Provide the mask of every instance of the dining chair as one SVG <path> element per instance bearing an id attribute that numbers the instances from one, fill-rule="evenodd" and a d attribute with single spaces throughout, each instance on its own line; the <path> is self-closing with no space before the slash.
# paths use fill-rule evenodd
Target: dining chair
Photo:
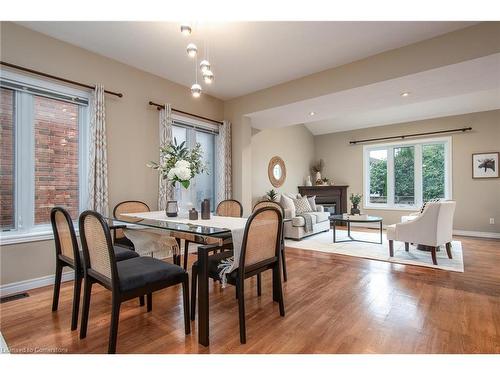
<path id="1" fill-rule="evenodd" d="M 238 217 L 242 217 L 243 215 L 243 209 L 242 205 L 239 201 L 232 199 L 227 199 L 229 200 L 224 200 L 219 203 L 216 209 L 216 215 L 219 216 Z"/>
<path id="2" fill-rule="evenodd" d="M 149 212 L 150 210 L 149 206 L 145 203 L 140 201 L 131 200 L 119 202 L 114 208 L 113 211 L 113 217 L 118 220 L 125 218 L 128 221 L 133 221 L 135 218 L 120 216 L 125 213 L 130 213 Z M 123 229 L 126 228 L 126 224 L 122 226 L 117 226 L 113 231 L 113 240 L 115 245 L 122 246 L 130 249 L 134 249 L 134 245 L 131 240 L 126 237 Z M 141 221 L 138 218 L 137 221 Z"/>
<path id="3" fill-rule="evenodd" d="M 81 288 L 81 283 L 84 275 L 83 266 L 83 258 L 79 248 L 71 217 L 68 211 L 61 207 L 55 207 L 51 209 L 50 217 L 55 241 L 56 259 L 56 264 L 55 279 L 53 295 L 52 311 L 57 311 L 58 307 L 61 282 L 63 268 L 67 266 L 74 270 L 74 285 L 71 330 L 76 330 L 78 321 L 79 307 Z M 113 249 L 117 261 L 138 257 L 139 255 L 133 251 L 116 247 Z"/>
<path id="4" fill-rule="evenodd" d="M 273 300 L 279 303 L 280 316 L 285 316 L 285 312 L 280 270 L 281 241 L 283 222 L 282 211 L 275 207 L 261 207 L 251 214 L 245 226 L 238 268 L 227 275 L 227 283 L 236 286 L 239 309 L 240 341 L 242 344 L 246 343 L 245 303 L 244 280 L 259 274 L 268 270 L 272 270 L 273 290 Z M 220 280 L 219 267 L 222 261 L 231 256 L 229 251 L 208 256 L 208 273 L 210 278 Z M 195 319 L 196 287 L 193 287 L 191 298 L 191 320 Z M 198 265 L 196 261 L 193 265 L 192 279 L 197 279 L 197 269 Z M 208 245 L 204 247 L 210 251 L 217 249 L 217 245 Z"/>
<path id="5" fill-rule="evenodd" d="M 83 251 L 84 267 L 84 293 L 80 336 L 81 340 L 86 337 L 92 285 L 96 282 L 112 292 L 112 301 L 111 321 L 108 348 L 108 353 L 115 353 L 116 349 L 119 315 L 121 303 L 130 299 L 147 295 L 147 312 L 152 311 L 152 293 L 159 290 L 182 283 L 183 295 L 185 334 L 190 334 L 189 307 L 189 293 L 188 274 L 179 266 L 161 261 L 155 258 L 143 256 L 117 262 L 113 248 L 110 230 L 104 218 L 98 213 L 94 211 L 85 211 L 80 215 L 79 222 Z"/>
<path id="6" fill-rule="evenodd" d="M 253 208 L 252 212 L 254 212 L 260 208 L 265 207 L 274 207 L 280 210 L 284 218 L 284 210 L 280 203 L 274 201 L 264 200 L 266 201 L 261 201 L 255 204 Z M 284 230 L 282 227 L 281 235 L 282 233 L 281 242 L 281 258 L 282 266 L 283 278 L 286 283 L 287 280 L 287 271 L 286 266 L 285 247 L 284 234 Z M 258 282 L 260 283 L 260 281 L 258 278 Z"/>

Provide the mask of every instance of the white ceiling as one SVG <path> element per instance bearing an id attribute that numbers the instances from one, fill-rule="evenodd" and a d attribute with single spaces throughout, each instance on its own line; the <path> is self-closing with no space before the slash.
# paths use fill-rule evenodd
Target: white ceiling
<path id="1" fill-rule="evenodd" d="M 425 119 L 497 109 L 500 109 L 500 54 L 492 55 L 369 85 L 339 92 L 254 113 L 248 114 L 252 119 L 252 126 L 258 129 L 275 128 L 304 123 L 311 132 L 315 135 Z M 401 97 L 402 92 L 411 92 L 408 97 Z M 315 116 L 310 116 L 311 111 L 315 112 Z"/>
<path id="2" fill-rule="evenodd" d="M 178 23 L 166 22 L 19 22 L 21 25 L 184 85 L 190 87 L 194 80 L 194 62 L 187 57 L 185 49 L 189 41 L 194 41 L 202 49 L 205 37 L 209 39 L 210 56 L 216 81 L 209 87 L 204 87 L 208 93 L 225 100 L 246 94 L 320 71 L 364 58 L 384 51 L 400 47 L 469 26 L 473 22 L 250 22 L 201 24 L 195 27 L 193 37 L 187 38 L 180 33 Z"/>

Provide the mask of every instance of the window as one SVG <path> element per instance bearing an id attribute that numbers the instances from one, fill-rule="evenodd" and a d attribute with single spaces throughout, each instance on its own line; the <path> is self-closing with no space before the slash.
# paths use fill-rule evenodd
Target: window
<path id="1" fill-rule="evenodd" d="M 412 209 L 421 206 L 423 202 L 437 198 L 451 199 L 451 138 L 439 138 L 423 140 L 403 142 L 396 144 L 374 145 L 368 145 L 364 147 L 364 202 L 365 208 Z"/>
<path id="2" fill-rule="evenodd" d="M 215 207 L 215 168 L 216 140 L 218 129 L 217 127 L 207 123 L 199 124 L 193 123 L 191 119 L 184 118 L 175 120 L 172 129 L 172 137 L 176 140 L 178 144 L 185 141 L 188 148 L 192 148 L 196 143 L 200 143 L 203 153 L 203 157 L 208 173 L 198 175 L 192 180 L 189 188 L 186 193 L 181 193 L 181 187 L 177 184 L 175 190 L 176 199 L 179 200 L 181 205 L 192 204 L 199 212 L 201 209 L 201 202 L 206 198 L 210 199 L 212 211 Z"/>
<path id="3" fill-rule="evenodd" d="M 0 192 L 1 207 L 0 224 L 3 240 L 11 236 L 23 236 L 50 231 L 50 209 L 55 206 L 63 206 L 68 210 L 72 218 L 76 221 L 80 212 L 86 208 L 88 139 L 88 93 L 75 90 L 66 87 L 8 72 L 2 72 L 1 82 L 0 133 L 1 137 L 0 176 L 1 185 Z"/>

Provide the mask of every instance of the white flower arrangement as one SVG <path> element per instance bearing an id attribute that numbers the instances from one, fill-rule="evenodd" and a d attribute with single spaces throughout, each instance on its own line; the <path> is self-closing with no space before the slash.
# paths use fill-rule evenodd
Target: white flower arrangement
<path id="1" fill-rule="evenodd" d="M 193 149 L 188 150 L 184 142 L 177 146 L 177 141 L 174 137 L 174 142 L 167 146 L 160 148 L 160 163 L 151 162 L 146 165 L 149 167 L 158 170 L 164 179 L 166 179 L 174 185 L 178 181 L 186 190 L 190 185 L 190 180 L 199 174 L 206 172 L 206 167 L 202 160 L 202 153 L 201 146 L 198 142 Z"/>

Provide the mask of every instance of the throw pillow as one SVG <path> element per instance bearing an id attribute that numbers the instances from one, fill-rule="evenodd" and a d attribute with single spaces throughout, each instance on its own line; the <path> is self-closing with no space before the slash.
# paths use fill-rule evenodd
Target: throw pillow
<path id="1" fill-rule="evenodd" d="M 312 196 L 307 198 L 310 205 L 312 211 L 316 212 L 317 210 L 317 208 L 315 200 L 316 196 Z"/>
<path id="2" fill-rule="evenodd" d="M 311 212 L 312 210 L 308 200 L 307 197 L 300 197 L 302 198 L 294 199 L 293 198 L 293 202 L 295 206 L 296 214 L 297 215 L 307 212 Z"/>
<path id="3" fill-rule="evenodd" d="M 281 205 L 285 211 L 285 216 L 288 211 L 290 214 L 290 218 L 296 217 L 295 216 L 295 206 L 293 200 L 287 196 L 283 194 L 282 196 L 281 194 L 280 203 Z"/>

